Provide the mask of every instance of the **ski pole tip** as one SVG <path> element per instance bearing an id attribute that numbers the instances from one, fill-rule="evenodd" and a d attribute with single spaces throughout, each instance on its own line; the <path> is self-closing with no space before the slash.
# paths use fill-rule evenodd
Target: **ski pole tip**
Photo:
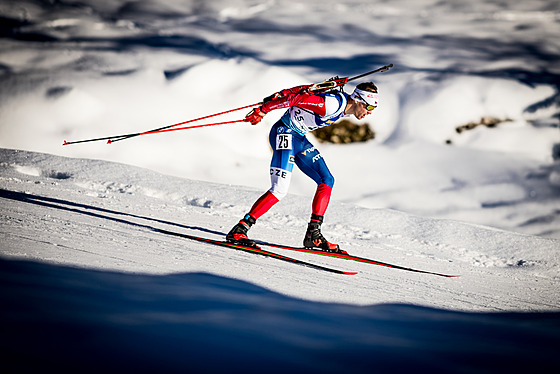
<path id="1" fill-rule="evenodd" d="M 65 139 L 63 142 L 63 146 L 68 145 L 69 144 Z"/>
<path id="2" fill-rule="evenodd" d="M 112 140 L 110 138 L 107 142 L 107 144 L 112 144 Z"/>

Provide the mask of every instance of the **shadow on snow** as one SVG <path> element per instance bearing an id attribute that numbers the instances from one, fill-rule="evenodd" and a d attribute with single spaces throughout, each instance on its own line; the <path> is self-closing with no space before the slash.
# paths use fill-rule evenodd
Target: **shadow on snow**
<path id="1" fill-rule="evenodd" d="M 51 369 L 64 372 L 214 372 L 275 373 L 298 372 L 314 373 L 423 372 L 535 372 L 560 368 L 556 357 L 560 331 L 560 313 L 463 313 L 402 304 L 362 306 L 317 303 L 287 297 L 243 281 L 202 273 L 176 274 L 159 276 L 90 270 L 34 262 L 0 260 L 0 283 L 2 339 L 0 345 L 5 357 L 0 367 L 22 371 Z"/>

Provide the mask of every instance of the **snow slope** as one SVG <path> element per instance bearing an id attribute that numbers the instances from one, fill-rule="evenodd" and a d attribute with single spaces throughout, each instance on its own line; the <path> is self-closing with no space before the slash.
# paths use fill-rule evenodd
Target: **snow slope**
<path id="1" fill-rule="evenodd" d="M 161 274 L 204 271 L 252 282 L 291 296 L 312 300 L 361 304 L 403 302 L 451 309 L 487 311 L 508 310 L 555 310 L 559 305 L 557 290 L 560 248 L 558 240 L 517 234 L 455 221 L 430 219 L 385 209 L 368 209 L 336 202 L 330 207 L 324 228 L 325 234 L 353 254 L 395 264 L 462 276 L 458 279 L 441 279 L 363 264 L 294 253 L 287 254 L 361 273 L 356 277 L 338 277 L 247 254 L 164 236 L 146 228 L 154 227 L 221 238 L 249 208 L 261 191 L 237 186 L 220 185 L 182 179 L 124 165 L 81 159 L 71 159 L 20 151 L 2 150 L 3 211 L 4 256 L 42 260 L 91 268 Z M 309 197 L 291 195 L 278 205 L 251 230 L 254 238 L 298 246 L 302 240 L 309 214 Z M 404 285 L 419 282 L 424 292 Z M 384 276 L 394 280 L 384 284 Z"/>
<path id="2" fill-rule="evenodd" d="M 461 275 L 454 279 L 280 250 L 276 252 L 326 266 L 360 272 L 354 276 L 336 275 L 255 255 L 156 233 L 151 227 L 221 239 L 261 191 L 253 189 L 182 179 L 122 164 L 4 149 L 0 150 L 0 221 L 3 335 L 2 348 L 13 359 L 2 362 L 3 367 L 50 368 L 66 371 L 80 370 L 139 371 L 247 372 L 280 371 L 334 372 L 342 369 L 370 373 L 372 364 L 381 370 L 436 369 L 441 372 L 514 372 L 519 369 L 558 368 L 552 352 L 558 344 L 560 299 L 558 295 L 560 240 L 518 234 L 450 220 L 436 220 L 385 209 L 370 209 L 334 202 L 323 231 L 353 254 L 418 269 Z M 291 194 L 251 231 L 255 238 L 299 246 L 308 215 L 309 198 Z"/>

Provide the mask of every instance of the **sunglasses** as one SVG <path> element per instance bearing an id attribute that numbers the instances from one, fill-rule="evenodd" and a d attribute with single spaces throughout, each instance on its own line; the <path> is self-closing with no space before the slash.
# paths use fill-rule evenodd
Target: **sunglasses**
<path id="1" fill-rule="evenodd" d="M 359 99 L 364 105 L 366 110 L 368 111 L 372 111 L 377 107 L 367 103 L 365 99 L 358 93 L 356 93 L 356 97 L 357 95 Z"/>

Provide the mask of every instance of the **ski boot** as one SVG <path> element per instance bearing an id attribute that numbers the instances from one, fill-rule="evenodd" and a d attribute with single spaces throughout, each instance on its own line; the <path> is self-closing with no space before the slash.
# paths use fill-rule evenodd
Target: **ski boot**
<path id="1" fill-rule="evenodd" d="M 226 236 L 226 241 L 230 243 L 244 246 L 248 247 L 252 247 L 256 248 L 257 246 L 256 242 L 248 238 L 247 233 L 250 228 L 256 221 L 252 216 L 247 215 L 235 225 Z"/>
<path id="2" fill-rule="evenodd" d="M 303 243 L 304 247 L 307 249 L 321 250 L 322 251 L 341 254 L 347 254 L 347 252 L 343 250 L 336 244 L 331 243 L 327 241 L 324 237 L 321 232 L 321 225 L 323 221 L 323 216 L 320 216 L 313 214 L 309 223 L 308 226 Z"/>

